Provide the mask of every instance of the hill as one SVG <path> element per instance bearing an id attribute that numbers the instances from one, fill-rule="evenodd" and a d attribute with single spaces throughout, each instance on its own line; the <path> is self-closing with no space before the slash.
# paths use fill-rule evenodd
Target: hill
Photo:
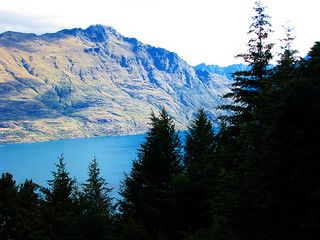
<path id="1" fill-rule="evenodd" d="M 55 33 L 39 35 L 13 32 L 6 32 L 0 35 L 0 143 L 7 143 L 45 141 L 59 139 L 136 134 L 145 132 L 148 127 L 148 120 L 151 110 L 158 111 L 163 105 L 175 120 L 178 129 L 185 129 L 196 110 L 201 106 L 207 109 L 209 116 L 213 119 L 220 114 L 213 108 L 222 103 L 220 96 L 229 91 L 230 80 L 222 76 L 202 70 L 191 67 L 175 53 L 139 42 L 137 39 L 125 37 L 109 26 L 95 25 L 85 29 L 66 29 Z"/>

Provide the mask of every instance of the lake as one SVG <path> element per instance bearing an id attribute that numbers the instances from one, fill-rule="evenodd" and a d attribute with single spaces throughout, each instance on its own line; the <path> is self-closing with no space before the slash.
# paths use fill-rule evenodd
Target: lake
<path id="1" fill-rule="evenodd" d="M 136 154 L 146 135 L 140 135 L 123 136 L 109 137 L 76 139 L 60 140 L 47 142 L 33 143 L 5 144 L 0 144 L 0 173 L 10 172 L 17 183 L 22 183 L 27 179 L 31 179 L 36 183 L 42 186 L 47 186 L 47 180 L 53 179 L 52 171 L 56 171 L 55 163 L 58 163 L 58 158 L 63 153 L 67 171 L 70 172 L 70 177 L 76 177 L 78 183 L 83 183 L 88 177 L 88 166 L 92 159 L 96 157 L 101 170 L 101 174 L 109 184 L 108 186 L 114 188 L 113 193 L 113 197 L 119 197 L 118 192 L 120 181 L 124 179 L 124 172 L 130 173 L 132 160 L 136 158 Z"/>

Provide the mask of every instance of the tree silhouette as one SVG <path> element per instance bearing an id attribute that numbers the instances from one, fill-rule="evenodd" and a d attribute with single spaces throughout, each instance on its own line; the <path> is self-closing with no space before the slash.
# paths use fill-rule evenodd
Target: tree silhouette
<path id="1" fill-rule="evenodd" d="M 88 173 L 89 177 L 83 185 L 83 192 L 80 198 L 82 217 L 81 218 L 80 225 L 82 239 L 106 239 L 111 236 L 112 224 L 112 220 L 113 208 L 112 199 L 110 195 L 112 189 L 107 187 L 107 181 L 101 177 L 100 170 L 98 163 L 95 156 L 88 168 Z"/>
<path id="2" fill-rule="evenodd" d="M 181 160 L 181 144 L 179 136 L 174 126 L 172 118 L 168 114 L 164 107 L 157 116 L 152 112 L 150 120 L 151 120 L 150 127 L 144 142 L 138 152 L 138 159 L 134 161 L 130 175 L 127 175 L 122 185 L 121 194 L 124 199 L 121 203 L 121 210 L 125 218 L 128 219 L 131 217 L 139 224 L 143 224 L 149 232 L 149 233 L 158 230 L 162 231 L 169 235 L 172 234 L 172 229 L 175 221 L 174 199 L 172 198 L 173 182 L 173 177 L 177 176 L 182 171 Z"/>

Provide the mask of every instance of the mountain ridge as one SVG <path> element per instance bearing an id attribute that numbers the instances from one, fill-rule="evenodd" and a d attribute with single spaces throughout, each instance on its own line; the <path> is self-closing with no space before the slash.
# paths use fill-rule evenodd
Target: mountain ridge
<path id="1" fill-rule="evenodd" d="M 247 71 L 251 68 L 249 66 L 241 63 L 242 64 L 233 64 L 228 66 L 222 67 L 221 67 L 218 65 L 208 65 L 204 63 L 199 64 L 194 67 L 199 70 L 206 71 L 220 75 L 225 77 L 229 79 L 230 80 L 232 80 L 232 74 L 239 71 Z"/>
<path id="2" fill-rule="evenodd" d="M 56 33 L 47 33 L 42 35 L 8 32 L 0 34 L 0 137 L 2 143 L 47 141 L 56 139 L 136 134 L 145 132 L 148 127 L 148 120 L 150 112 L 165 107 L 176 122 L 178 128 L 182 130 L 186 128 L 195 111 L 201 106 L 207 109 L 208 115 L 213 119 L 220 114 L 213 107 L 226 102 L 219 97 L 229 91 L 230 80 L 216 74 L 194 68 L 189 65 L 175 53 L 143 43 L 134 38 L 125 37 L 109 26 L 93 25 L 85 29 L 78 28 L 61 30 Z"/>

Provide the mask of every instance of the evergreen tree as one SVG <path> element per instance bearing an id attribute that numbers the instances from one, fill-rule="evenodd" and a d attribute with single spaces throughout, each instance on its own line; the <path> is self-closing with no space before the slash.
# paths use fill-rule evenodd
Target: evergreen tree
<path id="1" fill-rule="evenodd" d="M 0 239 L 17 239 L 18 217 L 18 188 L 15 181 L 13 180 L 13 176 L 9 173 L 2 173 L 0 180 Z"/>
<path id="2" fill-rule="evenodd" d="M 46 203 L 45 207 L 45 213 L 46 235 L 51 239 L 60 239 L 58 240 L 67 239 L 77 239 L 79 236 L 79 231 L 77 227 L 77 202 L 74 195 L 76 188 L 76 181 L 69 176 L 69 172 L 66 170 L 66 166 L 62 153 L 58 160 L 60 161 L 56 164 L 57 171 L 52 172 L 54 178 L 52 180 L 48 180 L 49 188 L 43 189 L 45 196 Z"/>
<path id="3" fill-rule="evenodd" d="M 253 22 L 250 27 L 248 34 L 253 35 L 248 44 L 248 53 L 240 54 L 237 57 L 243 58 L 250 68 L 246 71 L 240 71 L 233 74 L 234 80 L 232 91 L 231 93 L 225 95 L 226 98 L 232 98 L 235 104 L 224 106 L 221 108 L 230 110 L 234 113 L 226 118 L 231 124 L 238 125 L 246 125 L 250 126 L 255 120 L 255 115 L 257 108 L 261 107 L 260 99 L 258 95 L 265 92 L 268 85 L 268 77 L 270 72 L 268 69 L 272 56 L 271 51 L 274 44 L 267 42 L 269 34 L 272 32 L 271 25 L 268 20 L 270 17 L 263 12 L 265 12 L 265 8 L 259 0 L 254 9 L 257 13 L 253 18 L 252 16 Z"/>
<path id="4" fill-rule="evenodd" d="M 320 42 L 316 42 L 309 53 L 309 58 L 306 63 L 301 65 L 298 69 L 301 74 L 297 78 L 292 84 L 292 89 L 287 99 L 294 99 L 288 105 L 289 110 L 286 114 L 286 119 L 290 118 L 291 129 L 296 133 L 293 139 L 295 140 L 291 147 L 291 155 L 296 158 L 296 167 L 291 176 L 294 181 L 292 190 L 302 196 L 298 201 L 294 201 L 293 212 L 295 207 L 304 206 L 300 210 L 303 216 L 298 217 L 298 233 L 300 238 L 304 238 L 315 239 L 319 237 L 320 220 L 320 209 L 318 204 L 320 201 L 320 164 L 318 151 L 320 144 L 319 138 L 320 132 L 320 98 Z M 295 110 L 295 119 L 291 119 L 293 107 Z"/>
<path id="5" fill-rule="evenodd" d="M 220 195 L 215 198 L 213 214 L 215 218 L 215 234 L 223 239 L 227 239 L 233 236 L 236 239 L 264 239 L 266 235 L 265 229 L 269 227 L 269 218 L 265 212 L 265 206 L 270 200 L 270 196 L 266 185 L 269 176 L 265 168 L 269 168 L 265 163 L 266 158 L 264 154 L 266 149 L 263 137 L 263 122 L 265 111 L 265 107 L 268 106 L 268 94 L 272 85 L 269 78 L 270 74 L 268 67 L 272 56 L 271 51 L 273 44 L 268 43 L 268 36 L 271 31 L 271 25 L 268 20 L 269 16 L 265 14 L 265 8 L 259 0 L 255 8 L 256 14 L 253 18 L 253 22 L 248 33 L 253 37 L 249 40 L 248 47 L 248 53 L 238 55 L 249 64 L 250 70 L 235 73 L 232 92 L 224 97 L 230 97 L 234 100 L 234 104 L 221 107 L 224 109 L 231 110 L 232 114 L 223 118 L 228 124 L 224 134 L 231 140 L 227 141 L 234 146 L 227 147 L 234 152 L 226 154 L 227 161 L 222 168 L 221 177 L 222 183 Z M 222 147 L 218 147 L 220 154 Z"/>
<path id="6" fill-rule="evenodd" d="M 81 231 L 82 239 L 108 239 L 112 233 L 112 220 L 113 208 L 112 199 L 110 195 L 112 189 L 107 187 L 107 181 L 100 176 L 100 169 L 97 161 L 95 157 L 88 167 L 88 173 L 89 177 L 83 185 L 83 193 L 80 198 L 82 215 L 81 220 L 80 227 Z"/>
<path id="7" fill-rule="evenodd" d="M 319 236 L 317 229 L 319 229 L 319 222 L 320 212 L 316 202 L 320 201 L 320 195 L 317 194 L 320 188 L 320 181 L 319 174 L 320 166 L 317 151 L 319 144 L 318 138 L 319 132 L 319 120 L 320 105 L 318 97 L 320 93 L 320 44 L 316 43 L 312 49 L 307 60 L 302 60 L 296 63 L 291 52 L 286 51 L 275 71 L 274 77 L 281 83 L 276 111 L 273 117 L 273 124 L 268 127 L 268 142 L 270 150 L 270 164 L 272 167 L 272 173 L 271 189 L 274 196 L 274 202 L 273 206 L 276 212 L 273 216 L 275 227 L 278 231 L 274 234 L 280 235 L 279 239 L 317 239 Z"/>
<path id="8" fill-rule="evenodd" d="M 19 210 L 19 226 L 17 230 L 17 239 L 28 240 L 43 239 L 43 235 L 44 225 L 42 218 L 41 211 L 41 207 L 42 201 L 39 192 L 40 186 L 36 184 L 31 180 L 25 180 L 25 182 L 19 186 L 18 198 Z"/>
<path id="9" fill-rule="evenodd" d="M 284 99 L 286 96 L 287 87 L 289 86 L 291 81 L 295 76 L 297 74 L 297 70 L 296 70 L 298 59 L 295 55 L 298 51 L 292 49 L 292 43 L 294 39 L 291 34 L 293 29 L 288 27 L 284 27 L 285 33 L 285 38 L 279 40 L 285 44 L 281 48 L 283 52 L 279 53 L 280 59 L 275 67 L 271 70 L 271 74 L 268 78 L 268 91 L 264 92 L 264 97 L 266 104 L 264 104 L 260 118 L 260 122 L 267 128 L 263 130 L 266 133 L 265 138 L 268 138 L 268 134 L 273 130 L 269 128 L 277 121 L 278 113 L 280 113 L 284 103 Z"/>
<path id="10" fill-rule="evenodd" d="M 18 187 L 13 179 L 13 176 L 9 173 L 2 174 L 0 181 L 0 239 L 13 239 L 18 240 L 22 239 L 27 240 L 43 239 L 43 234 L 42 232 L 44 227 L 42 223 L 42 219 L 40 209 L 41 200 L 39 194 L 35 192 L 40 187 L 31 181 L 33 180 L 25 180 L 25 182 Z"/>
<path id="11" fill-rule="evenodd" d="M 206 228 L 211 224 L 210 207 L 216 181 L 218 165 L 214 160 L 213 155 L 215 148 L 215 139 L 214 130 L 211 122 L 202 107 L 197 113 L 195 118 L 190 125 L 186 134 L 185 151 L 184 159 L 186 180 L 185 187 L 179 190 L 185 192 L 182 194 L 183 200 L 179 206 L 186 209 L 182 209 L 183 215 L 183 219 L 180 220 L 185 223 L 189 230 L 197 231 Z"/>
<path id="12" fill-rule="evenodd" d="M 133 218 L 129 217 L 128 222 L 127 220 L 125 224 L 124 222 L 123 230 L 121 232 L 120 239 L 123 240 L 146 240 L 150 239 L 143 225 L 140 224 L 135 222 L 135 221 Z"/>
<path id="13" fill-rule="evenodd" d="M 209 163 L 215 147 L 214 142 L 214 130 L 212 124 L 210 120 L 206 114 L 204 109 L 202 107 L 197 113 L 195 118 L 190 125 L 186 134 L 185 153 L 184 160 L 187 174 L 192 175 L 205 175 L 206 169 Z"/>
<path id="14" fill-rule="evenodd" d="M 215 157 L 225 158 L 221 170 L 221 184 L 218 193 L 213 202 L 213 210 L 214 224 L 212 228 L 214 236 L 220 239 L 317 239 L 319 223 L 316 219 L 320 214 L 315 202 L 319 201 L 319 173 L 319 163 L 316 152 L 320 142 L 316 140 L 319 133 L 319 97 L 319 74 L 320 44 L 316 43 L 306 60 L 297 61 L 294 55 L 296 51 L 291 49 L 292 36 L 289 28 L 284 41 L 283 52 L 277 66 L 270 71 L 267 63 L 271 56 L 269 52 L 271 45 L 264 45 L 259 36 L 267 37 L 267 34 L 258 34 L 264 27 L 255 28 L 260 24 L 269 25 L 267 21 L 262 21 L 264 15 L 259 1 L 256 10 L 258 15 L 254 20 L 261 20 L 250 26 L 260 31 L 249 31 L 258 36 L 249 42 L 249 54 L 241 55 L 253 68 L 249 71 L 236 73 L 233 92 L 227 95 L 235 100 L 234 105 L 222 107 L 234 111 L 232 115 L 224 117 L 228 125 L 218 135 Z M 252 48 L 252 43 L 256 43 L 256 48 Z"/>
<path id="15" fill-rule="evenodd" d="M 181 142 L 172 120 L 165 109 L 162 109 L 158 117 L 153 112 L 151 115 L 151 127 L 147 133 L 146 140 L 138 151 L 138 159 L 134 160 L 131 173 L 125 177 L 120 194 L 125 198 L 121 203 L 121 208 L 124 218 L 128 219 L 131 217 L 139 224 L 143 224 L 150 233 L 158 230 L 162 231 L 167 235 L 173 234 L 173 229 L 175 225 L 175 208 L 174 210 L 175 201 L 172 197 L 173 183 L 172 179 L 182 171 L 181 160 Z"/>

